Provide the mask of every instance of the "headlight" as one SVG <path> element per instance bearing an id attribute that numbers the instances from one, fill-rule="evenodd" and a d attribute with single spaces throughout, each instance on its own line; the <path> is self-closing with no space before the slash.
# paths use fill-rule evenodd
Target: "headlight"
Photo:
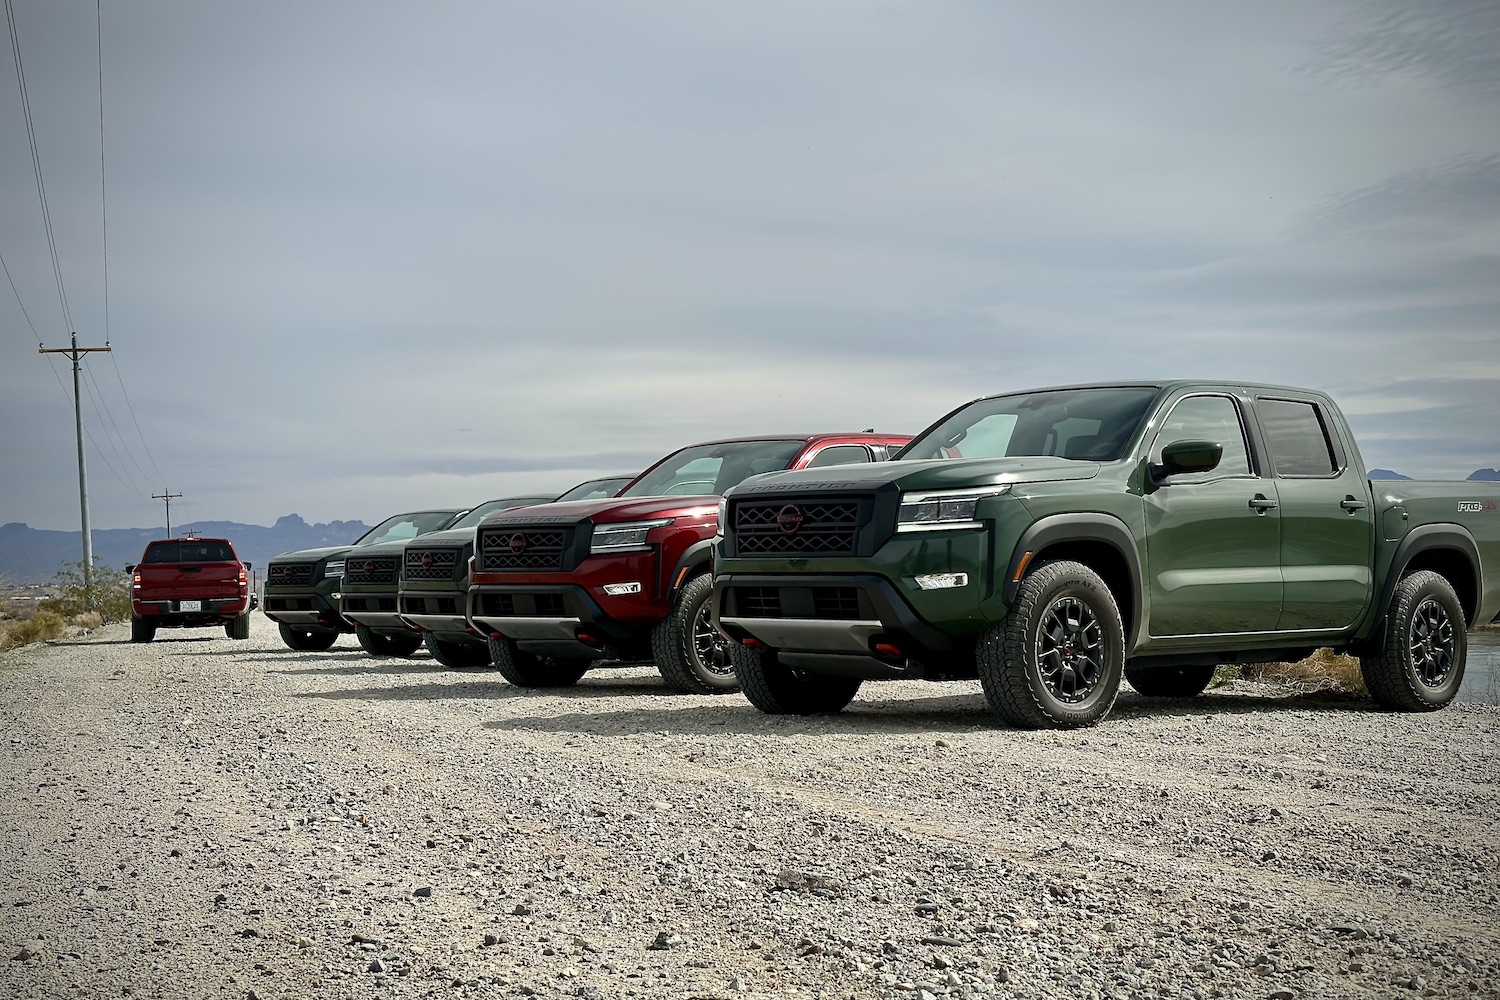
<path id="1" fill-rule="evenodd" d="M 909 494 L 902 499 L 898 519 L 897 532 L 908 532 L 934 530 L 950 530 L 980 527 L 980 522 L 976 521 L 978 503 L 983 499 L 1004 494 L 1010 490 L 1008 485 L 968 490 L 952 490 Z"/>
<path id="2" fill-rule="evenodd" d="M 590 545 L 590 553 L 627 551 L 647 548 L 647 536 L 652 529 L 673 523 L 671 518 L 603 525 L 595 525 Z"/>
<path id="3" fill-rule="evenodd" d="M 727 498 L 721 496 L 718 505 L 716 524 L 716 538 L 722 538 L 725 533 L 725 529 L 727 521 L 727 515 L 728 503 Z"/>
<path id="4" fill-rule="evenodd" d="M 324 578 L 340 577 L 344 574 L 345 560 L 338 560 L 326 563 L 324 569 Z"/>

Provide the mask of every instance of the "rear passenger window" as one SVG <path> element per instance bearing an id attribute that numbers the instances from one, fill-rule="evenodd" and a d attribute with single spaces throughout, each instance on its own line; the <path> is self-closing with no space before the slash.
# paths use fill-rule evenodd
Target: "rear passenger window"
<path id="1" fill-rule="evenodd" d="M 863 445 L 828 446 L 820 451 L 807 463 L 806 468 L 811 468 L 871 462 L 870 454 Z"/>
<path id="2" fill-rule="evenodd" d="M 1313 403 L 1291 400 L 1259 399 L 1256 408 L 1277 476 L 1329 477 L 1339 470 L 1328 432 L 1318 408 Z"/>

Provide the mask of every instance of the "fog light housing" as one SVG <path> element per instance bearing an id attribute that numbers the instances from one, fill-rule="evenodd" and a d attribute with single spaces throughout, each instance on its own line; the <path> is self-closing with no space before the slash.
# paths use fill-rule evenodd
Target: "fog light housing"
<path id="1" fill-rule="evenodd" d="M 642 593 L 642 584 L 636 580 L 631 582 L 627 582 L 608 584 L 604 585 L 602 589 L 608 596 L 623 596 Z"/>
<path id="2" fill-rule="evenodd" d="M 968 584 L 968 575 L 964 572 L 953 572 L 918 575 L 914 579 L 918 588 L 925 591 L 961 588 Z"/>

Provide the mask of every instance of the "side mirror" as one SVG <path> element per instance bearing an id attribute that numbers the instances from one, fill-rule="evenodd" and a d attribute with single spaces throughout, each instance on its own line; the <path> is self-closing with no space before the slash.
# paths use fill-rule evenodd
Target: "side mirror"
<path id="1" fill-rule="evenodd" d="M 253 563 L 249 562 L 244 562 L 244 567 L 247 572 L 253 568 Z"/>
<path id="2" fill-rule="evenodd" d="M 125 573 L 130 574 L 136 568 L 136 564 L 126 564 L 124 568 Z"/>
<path id="3" fill-rule="evenodd" d="M 1151 464 L 1150 470 L 1153 481 L 1160 483 L 1164 479 L 1173 475 L 1209 472 L 1218 466 L 1222 458 L 1223 446 L 1218 443 L 1199 440 L 1183 440 L 1171 443 L 1163 449 L 1161 464 Z"/>

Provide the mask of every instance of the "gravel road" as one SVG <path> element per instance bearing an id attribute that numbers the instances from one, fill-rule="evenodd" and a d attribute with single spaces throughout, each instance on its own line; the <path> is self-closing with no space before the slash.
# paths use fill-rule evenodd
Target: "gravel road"
<path id="1" fill-rule="evenodd" d="M 326 654 L 292 653 L 258 615 L 249 641 L 233 642 L 215 630 L 164 630 L 152 645 L 131 645 L 125 625 L 0 657 L 0 997 L 907 997 L 1224 997 L 1284 1000 L 1319 997 L 1500 997 L 1500 709 L 1460 704 L 1424 717 L 1378 714 L 1368 702 L 1237 685 L 1188 702 L 1149 702 L 1128 691 L 1102 726 L 1074 733 L 1007 731 L 987 716 L 977 685 L 870 684 L 843 716 L 812 720 L 763 717 L 741 698 L 670 695 L 649 667 L 594 671 L 571 691 L 526 694 L 490 673 L 447 670 L 428 658 L 374 660 L 346 638 Z"/>

